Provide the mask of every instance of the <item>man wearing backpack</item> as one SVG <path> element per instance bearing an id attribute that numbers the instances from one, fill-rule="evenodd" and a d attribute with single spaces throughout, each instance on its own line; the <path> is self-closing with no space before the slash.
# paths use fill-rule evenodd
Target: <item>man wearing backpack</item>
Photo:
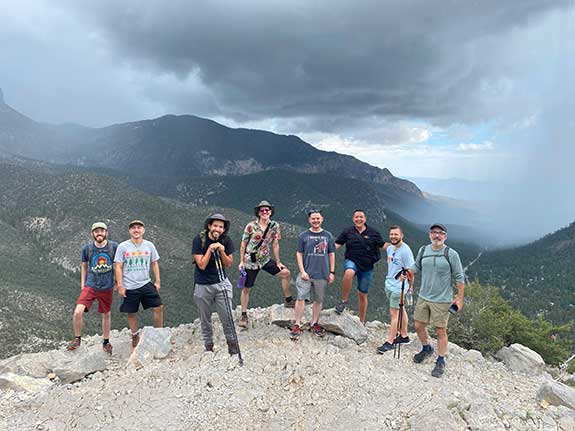
<path id="1" fill-rule="evenodd" d="M 163 306 L 159 291 L 161 286 L 160 281 L 159 255 L 154 244 L 144 239 L 145 225 L 141 220 L 133 220 L 128 225 L 130 239 L 119 244 L 114 260 L 118 293 L 123 299 L 120 311 L 127 314 L 128 325 L 132 334 L 132 350 L 138 345 L 140 339 L 137 314 L 141 303 L 144 309 L 152 308 L 154 327 L 163 327 Z M 150 268 L 154 276 L 153 284 L 150 276 Z"/>
<path id="2" fill-rule="evenodd" d="M 214 214 L 206 220 L 203 231 L 193 239 L 192 248 L 192 254 L 196 265 L 194 273 L 194 300 L 198 308 L 205 351 L 213 351 L 214 346 L 212 320 L 211 322 L 212 309 L 214 305 L 222 324 L 228 347 L 228 351 L 231 355 L 238 354 L 238 345 L 231 314 L 232 300 L 232 286 L 225 272 L 225 268 L 232 266 L 234 247 L 233 242 L 227 235 L 230 223 L 222 214 Z"/>
<path id="3" fill-rule="evenodd" d="M 279 241 L 281 237 L 279 224 L 271 219 L 274 213 L 274 208 L 268 201 L 263 200 L 254 208 L 255 220 L 247 224 L 244 230 L 240 247 L 239 270 L 245 269 L 247 275 L 240 299 L 242 315 L 238 323 L 241 328 L 248 328 L 247 308 L 249 301 L 250 290 L 254 285 L 257 275 L 261 269 L 274 276 L 280 277 L 285 300 L 284 307 L 293 308 L 295 304 L 290 292 L 290 272 L 286 266 L 281 263 L 279 253 Z M 272 252 L 275 259 L 272 258 Z"/>
<path id="4" fill-rule="evenodd" d="M 94 301 L 98 300 L 98 313 L 102 314 L 103 349 L 105 353 L 112 355 L 112 345 L 109 341 L 111 321 L 111 307 L 113 300 L 114 277 L 113 264 L 114 257 L 118 244 L 112 241 L 108 241 L 108 234 L 107 225 L 102 222 L 97 222 L 92 225 L 91 234 L 93 241 L 83 246 L 81 261 L 81 292 L 73 316 L 74 337 L 67 346 L 68 352 L 77 349 L 81 344 L 81 337 L 83 325 L 83 314 L 88 312 Z"/>
<path id="5" fill-rule="evenodd" d="M 433 349 L 429 342 L 427 330 L 427 324 L 434 325 L 437 338 L 438 357 L 434 368 L 431 374 L 435 377 L 442 377 L 445 367 L 445 355 L 448 343 L 447 329 L 450 312 L 455 313 L 460 312 L 463 306 L 464 288 L 464 274 L 460 258 L 456 251 L 446 246 L 447 230 L 444 225 L 438 223 L 431 225 L 429 235 L 432 244 L 421 247 L 414 263 L 410 270 L 413 273 L 421 273 L 421 286 L 414 313 L 415 327 L 418 337 L 422 344 L 422 350 L 413 357 L 414 363 L 420 363 L 433 354 Z M 456 300 L 453 300 L 453 289 L 452 280 L 454 280 L 458 293 Z"/>
<path id="6" fill-rule="evenodd" d="M 346 246 L 344 265 L 344 273 L 342 281 L 342 301 L 336 305 L 335 309 L 336 313 L 340 314 L 346 309 L 354 277 L 357 277 L 358 300 L 359 316 L 361 322 L 365 324 L 366 315 L 368 303 L 368 292 L 372 277 L 374 265 L 381 257 L 380 249 L 385 243 L 380 233 L 366 224 L 367 217 L 364 210 L 358 209 L 354 211 L 352 220 L 354 225 L 344 230 L 335 241 L 335 245 L 336 249 L 344 245 Z"/>

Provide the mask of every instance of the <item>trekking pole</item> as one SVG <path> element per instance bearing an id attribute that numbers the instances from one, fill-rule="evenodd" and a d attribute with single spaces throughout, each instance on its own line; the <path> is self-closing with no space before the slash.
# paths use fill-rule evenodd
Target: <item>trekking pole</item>
<path id="1" fill-rule="evenodd" d="M 403 317 L 404 299 L 404 291 L 405 279 L 403 279 L 401 287 L 399 305 L 399 311 L 395 341 L 401 336 L 401 329 Z M 397 359 L 401 358 L 400 357 L 401 347 L 401 343 L 394 343 L 394 359 L 397 353 Z M 396 276 L 396 278 L 401 275 L 405 275 L 406 271 L 403 267 L 402 269 Z"/>
<path id="2" fill-rule="evenodd" d="M 239 365 L 243 366 L 244 362 L 242 356 L 238 338 L 233 319 L 233 317 L 229 298 L 227 294 L 227 290 L 225 288 L 223 289 L 226 308 L 227 312 L 229 321 L 231 325 L 232 332 L 233 338 L 238 350 Z M 220 255 L 219 250 L 215 250 L 214 254 L 216 266 L 218 271 L 218 276 L 221 283 L 226 277 L 222 264 Z"/>

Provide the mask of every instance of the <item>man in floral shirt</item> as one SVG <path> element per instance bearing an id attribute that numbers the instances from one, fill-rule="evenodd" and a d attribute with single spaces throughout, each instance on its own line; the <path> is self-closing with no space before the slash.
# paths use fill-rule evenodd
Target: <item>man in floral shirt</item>
<path id="1" fill-rule="evenodd" d="M 247 224 L 244 230 L 240 247 L 240 256 L 239 269 L 245 269 L 247 275 L 240 299 L 242 314 L 238 324 L 242 328 L 248 328 L 247 310 L 249 301 L 250 290 L 254 285 L 258 273 L 262 269 L 272 275 L 280 276 L 285 299 L 284 307 L 293 308 L 295 303 L 291 295 L 290 286 L 290 271 L 281 263 L 279 253 L 279 241 L 281 237 L 279 224 L 271 219 L 274 213 L 274 207 L 267 201 L 263 200 L 253 209 L 257 219 Z"/>

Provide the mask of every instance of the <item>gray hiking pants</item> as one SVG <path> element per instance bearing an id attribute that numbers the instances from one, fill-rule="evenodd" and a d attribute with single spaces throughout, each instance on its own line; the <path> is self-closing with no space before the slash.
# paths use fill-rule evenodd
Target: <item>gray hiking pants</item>
<path id="1" fill-rule="evenodd" d="M 194 291 L 194 300 L 197 306 L 201 323 L 202 334 L 205 345 L 213 343 L 212 312 L 212 306 L 215 305 L 215 309 L 222 323 L 226 341 L 230 342 L 234 340 L 233 331 L 233 322 L 230 318 L 225 302 L 224 289 L 226 290 L 229 306 L 229 310 L 232 310 L 232 285 L 227 278 L 219 283 L 207 285 L 196 284 Z"/>

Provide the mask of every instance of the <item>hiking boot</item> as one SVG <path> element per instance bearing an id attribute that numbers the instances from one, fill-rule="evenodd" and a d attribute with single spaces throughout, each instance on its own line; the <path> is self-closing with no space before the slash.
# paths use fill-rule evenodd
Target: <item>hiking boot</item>
<path id="1" fill-rule="evenodd" d="M 342 301 L 336 305 L 335 308 L 335 312 L 338 314 L 342 314 L 345 309 L 347 305 L 347 301 Z"/>
<path id="2" fill-rule="evenodd" d="M 238 322 L 238 326 L 242 328 L 248 328 L 248 319 L 246 315 L 242 315 Z"/>
<path id="3" fill-rule="evenodd" d="M 301 334 L 301 330 L 300 326 L 296 324 L 292 327 L 292 331 L 290 333 L 290 338 L 295 341 L 298 340 Z"/>
<path id="4" fill-rule="evenodd" d="M 287 308 L 294 308 L 295 306 L 295 300 L 291 299 L 290 301 L 284 300 L 284 307 Z"/>
<path id="5" fill-rule="evenodd" d="M 442 377 L 442 376 L 444 373 L 445 366 L 445 362 L 443 361 L 436 361 L 435 367 L 434 368 L 431 373 L 432 376 L 438 378 Z"/>
<path id="6" fill-rule="evenodd" d="M 72 351 L 77 349 L 81 344 L 81 339 L 76 337 L 70 341 L 66 348 L 67 351 Z"/>
<path id="7" fill-rule="evenodd" d="M 107 342 L 109 343 L 103 344 L 103 348 L 102 346 L 104 353 L 105 353 L 111 356 L 112 354 L 113 347 L 111 343 Z"/>
<path id="8" fill-rule="evenodd" d="M 394 349 L 394 345 L 386 341 L 383 345 L 377 348 L 377 353 L 382 354 L 386 352 Z"/>
<path id="9" fill-rule="evenodd" d="M 410 343 L 410 339 L 409 336 L 404 337 L 400 335 L 395 338 L 393 344 L 408 344 Z"/>
<path id="10" fill-rule="evenodd" d="M 213 352 L 214 350 L 214 344 L 212 343 L 205 343 L 204 348 L 205 348 L 205 352 Z"/>
<path id="11" fill-rule="evenodd" d="M 325 334 L 325 329 L 317 323 L 316 323 L 312 325 L 311 331 L 315 336 L 319 337 L 323 337 Z"/>
<path id="12" fill-rule="evenodd" d="M 425 350 L 423 349 L 418 353 L 414 355 L 413 360 L 416 363 L 421 363 L 427 358 L 433 355 L 433 348 L 428 349 L 430 350 Z"/>
<path id="13" fill-rule="evenodd" d="M 229 341 L 227 342 L 228 346 L 228 352 L 230 355 L 234 355 L 239 354 L 239 346 L 237 342 L 233 341 Z"/>
<path id="14" fill-rule="evenodd" d="M 132 334 L 132 343 L 131 341 L 132 350 L 136 348 L 138 344 L 140 339 L 139 332 L 135 334 Z"/>

